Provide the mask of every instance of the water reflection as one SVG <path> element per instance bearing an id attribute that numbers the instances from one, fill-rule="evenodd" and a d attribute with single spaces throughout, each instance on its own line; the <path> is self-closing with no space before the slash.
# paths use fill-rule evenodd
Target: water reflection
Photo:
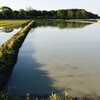
<path id="1" fill-rule="evenodd" d="M 57 80 L 54 80 L 48 77 L 48 72 L 46 71 L 40 70 L 41 67 L 45 65 L 40 63 L 33 57 L 33 56 L 35 52 L 35 50 L 32 39 L 33 34 L 30 34 L 34 31 L 31 31 L 24 43 L 22 48 L 20 50 L 17 62 L 15 66 L 9 81 L 7 85 L 4 90 L 6 92 L 10 86 L 11 88 L 10 92 L 14 94 L 12 95 L 19 96 L 25 96 L 28 92 L 31 95 L 36 95 L 34 96 L 42 95 L 40 96 L 44 95 L 48 95 L 53 93 L 57 93 L 60 94 L 64 91 L 63 89 L 59 89 L 59 90 L 53 87 L 53 83 Z"/>
<path id="2" fill-rule="evenodd" d="M 68 23 L 63 25 L 59 25 L 61 26 L 67 25 L 66 28 L 62 29 L 57 27 L 57 23 L 58 24 L 63 22 L 50 22 L 52 21 L 44 22 L 43 20 L 43 23 L 39 21 L 38 23 L 37 20 L 35 24 L 34 24 L 33 28 L 29 33 L 21 49 L 20 48 L 18 59 L 10 79 L 5 89 L 6 89 L 10 86 L 11 87 L 16 87 L 16 88 L 12 90 L 15 95 L 25 95 L 29 93 L 33 95 L 44 95 L 51 94 L 52 92 L 61 94 L 66 90 L 69 94 L 73 96 L 95 95 L 99 96 L 100 94 L 100 86 L 99 88 L 100 79 L 99 81 L 100 75 L 100 33 L 100 25 L 98 24 L 86 24 L 91 26 L 87 27 L 83 26 L 85 25 L 83 22 L 81 25 L 81 23 L 77 25 L 76 23 L 72 24 Z M 81 26 L 86 28 L 80 28 L 80 26 Z M 69 29 L 68 27 L 73 27 Z M 49 27 L 46 26 L 51 26 Z"/>
<path id="3" fill-rule="evenodd" d="M 22 29 L 20 28 L 18 29 L 9 29 L 5 30 L 5 32 L 1 30 L 0 31 L 0 45 L 4 44 L 7 40 L 8 40 L 15 34 Z M 5 33 L 9 33 L 10 34 L 5 34 Z"/>
<path id="4" fill-rule="evenodd" d="M 99 86 L 100 80 L 99 81 L 100 73 L 100 52 L 99 54 L 100 48 L 100 33 L 99 35 L 100 30 L 99 29 L 100 25 L 98 24 L 92 24 L 88 27 L 82 28 L 80 29 L 78 28 L 74 30 L 73 28 L 69 30 L 68 28 L 64 29 L 59 29 L 56 27 L 37 27 L 34 32 L 34 35 L 33 44 L 35 48 L 35 53 L 32 55 L 35 60 L 39 62 L 39 63 L 43 65 L 39 68 L 40 70 L 48 72 L 48 78 L 51 78 L 53 81 L 54 79 L 52 86 L 57 89 L 60 90 L 61 89 L 68 91 L 69 95 L 81 96 L 88 95 L 95 96 L 100 95 L 100 90 Z M 95 31 L 96 29 L 96 33 Z"/>
<path id="5" fill-rule="evenodd" d="M 20 27 L 20 29 L 25 27 L 28 23 L 24 23 L 26 24 L 18 25 L 17 26 L 15 25 L 16 26 L 12 25 L 6 27 L 2 27 L 1 30 L 2 32 L 9 33 L 14 31 L 14 29 L 19 29 Z"/>
<path id="6" fill-rule="evenodd" d="M 5 29 L 4 27 L 3 32 L 8 33 L 12 32 L 14 29 Z"/>
<path id="7" fill-rule="evenodd" d="M 75 28 L 84 28 L 86 26 L 92 24 L 90 23 L 75 22 L 67 22 L 64 20 L 52 20 L 54 21 L 50 20 L 36 20 L 35 23 L 36 21 L 35 26 L 41 27 L 42 26 L 47 27 L 45 26 L 57 27 L 61 29 L 68 28 L 72 28 L 70 29 Z"/>
<path id="8" fill-rule="evenodd" d="M 29 23 L 26 23 L 21 25 L 15 26 L 11 26 L 11 25 L 7 27 L 0 27 L 0 45 L 4 44 L 7 40 L 8 40 L 15 34 L 27 25 Z M 6 32 L 7 34 L 5 34 Z M 10 34 L 8 34 L 8 33 L 9 33 Z"/>

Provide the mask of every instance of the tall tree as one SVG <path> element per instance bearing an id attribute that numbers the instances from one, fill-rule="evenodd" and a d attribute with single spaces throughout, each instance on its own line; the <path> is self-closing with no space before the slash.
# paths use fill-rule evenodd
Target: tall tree
<path id="1" fill-rule="evenodd" d="M 4 18 L 12 18 L 12 9 L 6 6 L 4 6 L 0 8 L 2 14 Z"/>
<path id="2" fill-rule="evenodd" d="M 21 18 L 25 18 L 26 16 L 26 14 L 24 10 L 22 9 L 20 9 L 19 12 L 18 17 Z"/>
<path id="3" fill-rule="evenodd" d="M 81 10 L 83 18 L 89 18 L 88 12 L 83 9 Z"/>
<path id="4" fill-rule="evenodd" d="M 61 9 L 63 10 L 58 10 L 57 12 L 57 16 L 60 18 L 65 18 L 63 19 L 67 18 L 67 10 L 65 10 Z"/>
<path id="5" fill-rule="evenodd" d="M 76 18 L 81 19 L 79 18 L 83 18 L 82 12 L 81 11 L 77 11 L 76 14 Z"/>
<path id="6" fill-rule="evenodd" d="M 75 18 L 75 12 L 71 10 L 67 10 L 68 14 L 68 18 L 72 18 L 70 19 Z"/>
<path id="7" fill-rule="evenodd" d="M 13 11 L 12 10 L 13 18 L 18 18 L 19 11 L 15 11 L 17 10 Z"/>
<path id="8" fill-rule="evenodd" d="M 2 13 L 0 11 L 0 19 L 4 18 L 3 17 Z"/>

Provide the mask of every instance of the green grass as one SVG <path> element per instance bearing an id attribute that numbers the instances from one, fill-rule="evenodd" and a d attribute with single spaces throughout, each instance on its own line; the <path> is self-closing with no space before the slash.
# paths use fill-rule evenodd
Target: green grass
<path id="1" fill-rule="evenodd" d="M 25 23 L 31 20 L 0 20 L 0 26 L 2 27 L 4 26 L 15 25 L 13 24 L 17 25 Z"/>
<path id="2" fill-rule="evenodd" d="M 5 29 L 11 29 L 17 27 L 30 21 L 31 20 L 0 20 L 0 27 L 3 27 Z"/>
<path id="3" fill-rule="evenodd" d="M 43 96 L 45 97 L 41 96 L 43 97 L 33 97 L 28 94 L 24 97 L 15 97 L 8 93 L 10 92 L 8 92 L 5 94 L 1 92 L 0 95 L 0 100 L 98 100 L 100 99 L 96 99 L 85 97 L 78 98 L 76 97 L 70 97 L 65 94 L 66 95 L 60 96 L 56 94 L 52 94 L 47 97 Z"/>

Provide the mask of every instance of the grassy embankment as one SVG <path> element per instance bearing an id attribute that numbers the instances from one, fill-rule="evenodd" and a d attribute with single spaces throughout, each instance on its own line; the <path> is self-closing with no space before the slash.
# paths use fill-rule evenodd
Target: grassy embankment
<path id="1" fill-rule="evenodd" d="M 11 73 L 13 67 L 16 62 L 17 58 L 17 56 L 19 49 L 21 46 L 24 40 L 31 28 L 31 26 L 32 26 L 34 21 L 32 21 L 27 25 L 22 29 L 22 30 L 17 33 L 11 38 L 1 46 L 0 47 L 0 91 L 1 91 L 7 82 L 7 80 L 8 80 Z"/>

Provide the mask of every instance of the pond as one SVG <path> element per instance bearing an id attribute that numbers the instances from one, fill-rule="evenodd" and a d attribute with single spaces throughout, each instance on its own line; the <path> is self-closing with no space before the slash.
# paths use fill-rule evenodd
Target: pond
<path id="1" fill-rule="evenodd" d="M 53 21 L 47 21 L 43 20 L 45 21 L 37 21 L 36 25 L 32 28 L 19 51 L 18 58 L 13 70 L 10 78 L 7 85 L 4 90 L 5 91 L 10 87 L 11 87 L 11 91 L 14 95 L 19 96 L 23 96 L 27 94 L 28 93 L 30 93 L 30 95 L 47 95 L 52 93 L 56 93 L 61 95 L 64 94 L 64 91 L 67 91 L 70 96 L 79 96 L 77 97 L 86 96 L 100 96 L 100 24 L 97 23 L 93 24 L 81 23 L 75 22 L 77 23 L 58 21 L 59 22 Z"/>

